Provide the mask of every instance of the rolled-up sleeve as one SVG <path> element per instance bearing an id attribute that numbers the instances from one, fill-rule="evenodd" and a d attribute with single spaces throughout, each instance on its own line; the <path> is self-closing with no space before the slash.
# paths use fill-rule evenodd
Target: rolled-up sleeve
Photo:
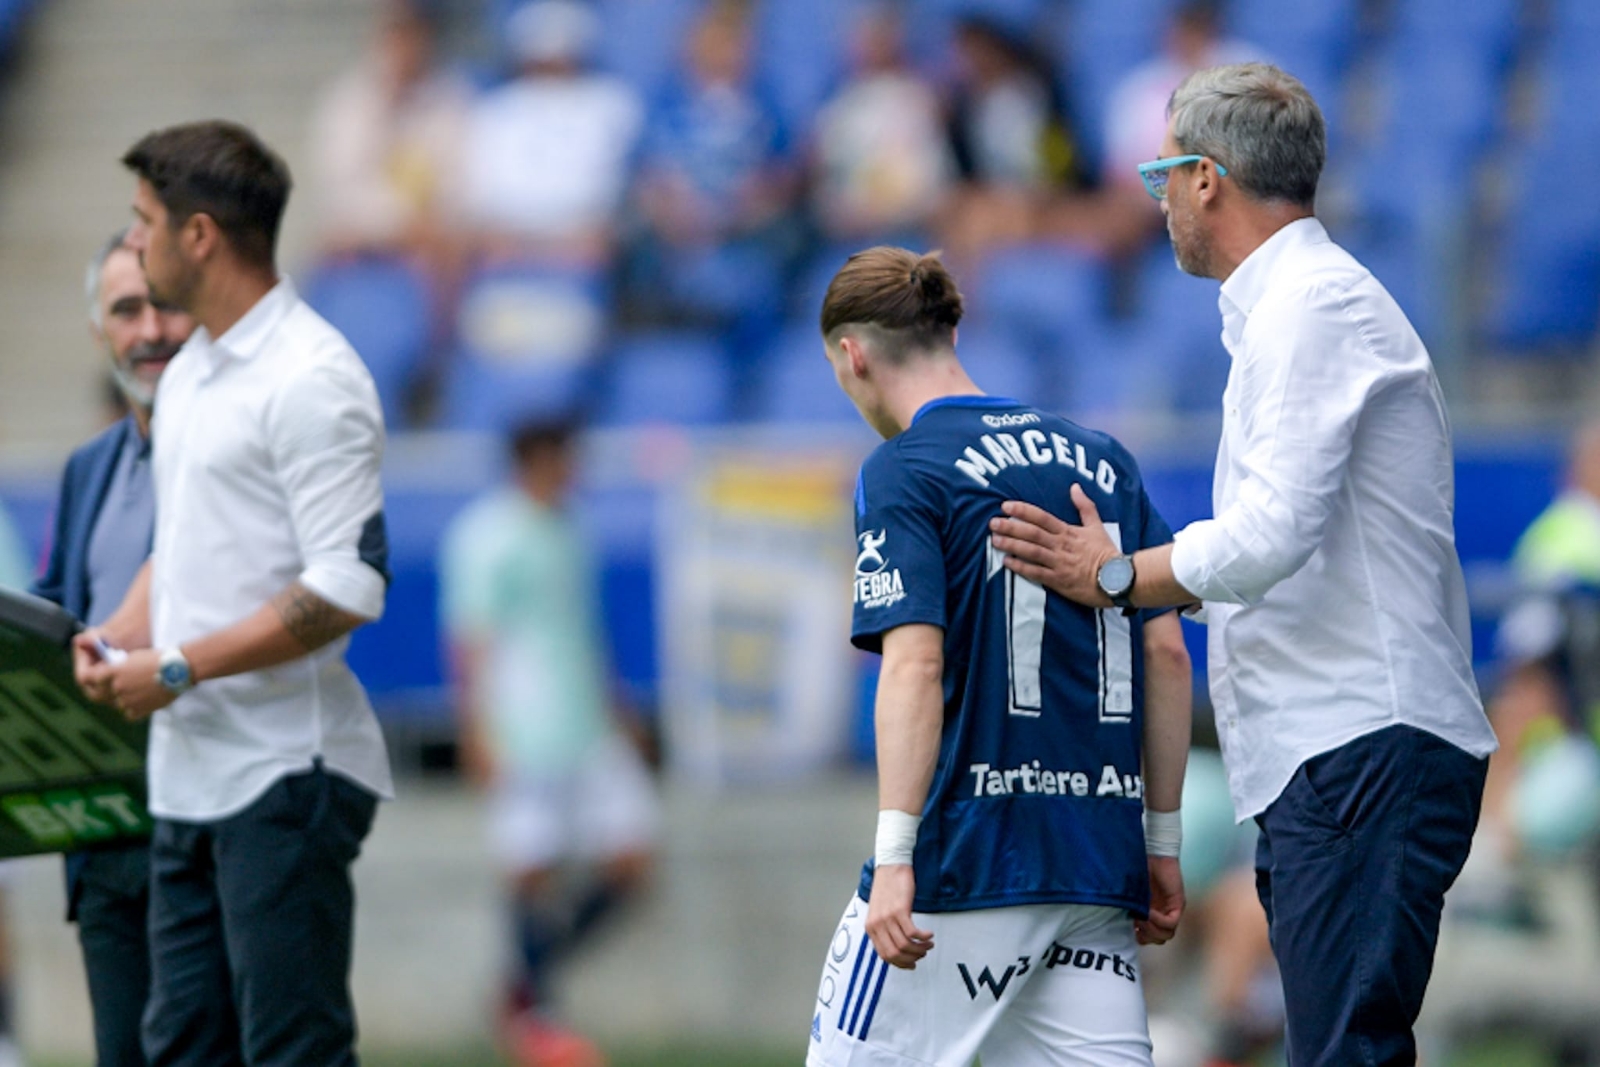
<path id="1" fill-rule="evenodd" d="M 375 390 L 361 367 L 325 362 L 287 382 L 271 412 L 268 429 L 274 462 L 287 498 L 289 515 L 304 563 L 298 582 L 335 606 L 370 620 L 383 614 L 387 582 L 386 567 L 387 552 L 380 473 L 384 436 L 382 416 Z"/>
<path id="2" fill-rule="evenodd" d="M 1319 546 L 1344 484 L 1355 430 L 1364 406 L 1385 377 L 1381 364 L 1339 291 L 1314 285 L 1261 305 L 1251 314 L 1238 351 L 1226 419 L 1236 427 L 1230 442 L 1240 479 L 1233 502 L 1215 518 L 1194 523 L 1175 534 L 1172 563 L 1175 578 L 1201 600 L 1251 604 L 1305 565 Z"/>

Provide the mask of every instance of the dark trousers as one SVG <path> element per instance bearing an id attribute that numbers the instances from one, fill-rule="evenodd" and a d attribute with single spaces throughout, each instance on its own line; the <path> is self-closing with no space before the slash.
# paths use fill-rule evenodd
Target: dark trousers
<path id="1" fill-rule="evenodd" d="M 1371 1067 L 1416 1063 L 1413 1029 L 1431 972 L 1444 897 L 1466 860 L 1478 817 L 1487 764 L 1428 732 L 1395 725 L 1367 735 L 1303 763 L 1279 798 L 1256 819 L 1261 829 L 1256 860 L 1257 885 L 1282 976 L 1286 1004 L 1288 1061 L 1292 1067 Z"/>
<path id="2" fill-rule="evenodd" d="M 75 916 L 92 1008 L 97 1067 L 146 1067 L 141 1044 L 141 1021 L 151 988 L 148 933 L 150 864 L 148 848 L 142 845 L 85 853 L 73 881 L 72 911 Z"/>
<path id="3" fill-rule="evenodd" d="M 280 780 L 244 812 L 213 823 L 188 823 L 157 818 L 153 834 L 150 927 L 153 990 L 143 1023 L 144 1048 L 151 1067 L 346 1067 L 356 1064 L 354 1013 L 348 986 L 352 947 L 353 893 L 349 872 L 373 820 L 377 800 L 361 787 L 319 768 Z"/>

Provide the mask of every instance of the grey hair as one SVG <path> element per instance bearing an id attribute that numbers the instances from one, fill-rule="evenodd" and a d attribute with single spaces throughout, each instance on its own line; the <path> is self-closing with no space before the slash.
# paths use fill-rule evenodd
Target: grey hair
<path id="1" fill-rule="evenodd" d="M 1297 78 L 1274 66 L 1262 63 L 1246 63 L 1201 69 L 1188 77 L 1173 93 L 1167 106 L 1175 140 L 1183 152 L 1210 157 L 1227 168 L 1228 176 L 1253 198 L 1311 206 L 1326 157 L 1325 119 L 1312 96 Z"/>
<path id="2" fill-rule="evenodd" d="M 85 288 L 91 322 L 97 327 L 103 324 L 102 311 L 99 305 L 100 287 L 104 265 L 113 253 L 119 249 L 125 247 L 130 228 L 125 226 L 108 239 L 88 263 L 85 276 Z"/>

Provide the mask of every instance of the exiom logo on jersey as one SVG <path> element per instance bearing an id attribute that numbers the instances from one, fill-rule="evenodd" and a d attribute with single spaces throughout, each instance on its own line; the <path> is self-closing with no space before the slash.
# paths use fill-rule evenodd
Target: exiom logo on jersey
<path id="1" fill-rule="evenodd" d="M 855 565 L 854 604 L 866 609 L 886 608 L 906 598 L 906 594 L 900 572 L 897 568 L 891 568 L 882 550 L 887 540 L 887 530 L 867 530 L 858 535 L 859 550 Z"/>

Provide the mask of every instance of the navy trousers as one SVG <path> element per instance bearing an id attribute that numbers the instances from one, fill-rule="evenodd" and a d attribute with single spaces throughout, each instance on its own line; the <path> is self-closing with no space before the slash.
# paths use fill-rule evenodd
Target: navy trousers
<path id="1" fill-rule="evenodd" d="M 146 1067 L 141 1044 L 141 1020 L 148 998 L 150 986 L 148 927 L 150 866 L 148 849 L 142 844 L 86 853 L 80 859 L 72 884 L 71 917 L 76 921 L 92 1008 L 97 1067 Z"/>
<path id="2" fill-rule="evenodd" d="M 375 815 L 376 798 L 348 780 L 319 768 L 282 779 L 241 813 L 216 822 L 190 823 L 157 818 L 152 839 L 150 930 L 153 987 L 143 1022 L 143 1043 L 150 1067 L 354 1067 L 355 1017 L 348 986 L 352 947 L 354 898 L 349 872 Z"/>
<path id="3" fill-rule="evenodd" d="M 1258 816 L 1257 884 L 1282 977 L 1287 1013 L 1287 1044 L 1289 1067 L 1384 1067 L 1416 1063 L 1413 1029 L 1431 973 L 1444 897 L 1466 860 L 1478 818 L 1487 764 L 1432 734 L 1407 726 L 1393 725 L 1306 761 L 1273 804 Z"/>

